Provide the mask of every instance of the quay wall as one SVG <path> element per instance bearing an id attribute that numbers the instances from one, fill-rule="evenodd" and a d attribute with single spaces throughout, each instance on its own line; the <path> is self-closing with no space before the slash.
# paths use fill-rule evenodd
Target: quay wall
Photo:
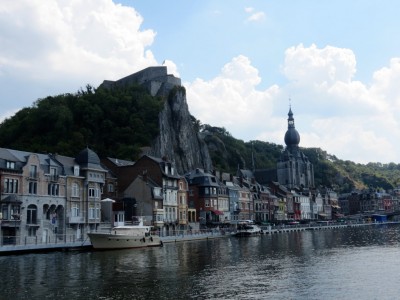
<path id="1" fill-rule="evenodd" d="M 0 255 L 4 255 L 24 253 L 35 252 L 42 252 L 66 250 L 92 250 L 91 242 L 87 239 L 83 241 L 67 240 L 56 240 L 53 242 L 41 243 L 39 238 L 36 243 L 16 243 L 13 245 L 0 245 Z M 314 230 L 322 230 L 339 229 L 351 227 L 370 226 L 377 225 L 400 224 L 400 222 L 378 222 L 374 223 L 361 223 L 339 224 L 334 223 L 309 226 L 310 225 L 274 226 L 262 226 L 262 234 L 271 234 L 288 233 L 297 231 Z M 161 236 L 162 243 L 174 243 L 179 242 L 201 240 L 231 237 L 232 230 L 220 229 L 215 229 L 213 230 L 197 230 L 192 232 L 186 231 L 178 231 L 175 235 Z"/>

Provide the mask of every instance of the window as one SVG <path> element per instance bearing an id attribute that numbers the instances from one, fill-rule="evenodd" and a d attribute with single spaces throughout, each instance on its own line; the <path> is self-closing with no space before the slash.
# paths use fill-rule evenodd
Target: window
<path id="1" fill-rule="evenodd" d="M 35 165 L 30 165 L 29 177 L 33 179 L 36 179 L 37 177 L 37 166 Z"/>
<path id="2" fill-rule="evenodd" d="M 4 185 L 4 193 L 18 193 L 18 181 L 17 179 L 13 179 L 5 178 Z"/>
<path id="3" fill-rule="evenodd" d="M 89 208 L 89 219 L 95 219 L 95 212 L 96 214 L 94 204 L 91 204 Z"/>
<path id="4" fill-rule="evenodd" d="M 79 215 L 79 208 L 77 203 L 73 203 L 71 209 L 71 216 L 74 217 L 78 217 Z"/>
<path id="5" fill-rule="evenodd" d="M 27 211 L 27 224 L 36 224 L 37 222 L 37 209 L 35 205 L 32 204 L 28 206 Z"/>
<path id="6" fill-rule="evenodd" d="M 209 201 L 210 200 L 205 200 L 205 207 L 209 207 L 210 206 Z"/>
<path id="7" fill-rule="evenodd" d="M 29 184 L 29 194 L 37 194 L 37 182 L 35 181 L 30 181 Z"/>
<path id="8" fill-rule="evenodd" d="M 53 167 L 51 167 L 50 170 L 50 179 L 54 181 L 57 181 L 58 179 L 57 169 Z"/>
<path id="9" fill-rule="evenodd" d="M 73 183 L 72 188 L 72 197 L 79 197 L 79 185 L 77 183 Z"/>
<path id="10" fill-rule="evenodd" d="M 6 164 L 6 168 L 9 169 L 15 169 L 15 162 L 9 161 L 7 161 Z"/>
<path id="11" fill-rule="evenodd" d="M 89 197 L 94 198 L 99 198 L 100 196 L 100 190 L 96 188 L 89 188 Z"/>
<path id="12" fill-rule="evenodd" d="M 114 192 L 114 185 L 110 183 L 108 185 L 108 192 L 110 193 Z"/>
<path id="13" fill-rule="evenodd" d="M 4 204 L 2 206 L 2 218 L 3 220 L 7 220 L 9 219 L 8 212 L 8 205 Z"/>
<path id="14" fill-rule="evenodd" d="M 79 176 L 79 166 L 74 166 L 74 176 Z"/>
<path id="15" fill-rule="evenodd" d="M 28 232 L 28 236 L 31 237 L 35 237 L 36 235 L 37 228 L 35 227 L 29 227 Z"/>
<path id="16" fill-rule="evenodd" d="M 59 195 L 59 184 L 51 183 L 49 184 L 48 185 L 48 195 L 57 196 Z"/>

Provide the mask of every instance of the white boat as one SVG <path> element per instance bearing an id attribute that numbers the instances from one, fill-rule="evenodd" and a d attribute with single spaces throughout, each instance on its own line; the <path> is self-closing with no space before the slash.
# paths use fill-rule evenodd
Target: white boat
<path id="1" fill-rule="evenodd" d="M 237 226 L 236 231 L 232 233 L 233 235 L 238 237 L 255 235 L 260 234 L 262 231 L 262 229 L 251 220 L 246 220 L 238 222 Z"/>
<path id="2" fill-rule="evenodd" d="M 119 226 L 112 228 L 110 232 L 94 232 L 88 233 L 93 248 L 98 249 L 119 249 L 136 248 L 151 247 L 162 246 L 162 242 L 159 236 L 151 233 L 152 227 L 143 225 L 143 220 L 140 218 L 136 224 L 132 225 L 127 225 Z"/>

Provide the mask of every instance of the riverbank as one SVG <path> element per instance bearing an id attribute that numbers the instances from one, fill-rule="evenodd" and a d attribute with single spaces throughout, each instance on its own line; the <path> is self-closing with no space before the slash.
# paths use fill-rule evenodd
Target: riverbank
<path id="1" fill-rule="evenodd" d="M 73 242 L 56 241 L 53 243 L 41 243 L 17 245 L 4 245 L 0 246 L 0 255 L 5 255 L 38 252 L 63 251 L 91 250 L 92 246 L 89 239 L 82 241 L 71 241 Z M 262 226 L 262 234 L 275 234 L 309 230 L 322 230 L 337 229 L 351 227 L 382 225 L 395 224 L 400 224 L 400 222 L 384 222 L 380 223 L 376 222 L 352 223 L 340 223 L 330 222 L 330 223 L 307 225 L 297 224 L 299 225 L 274 226 Z M 186 232 L 180 232 L 175 235 L 166 236 L 162 236 L 161 239 L 163 243 L 176 243 L 180 242 L 202 240 L 231 237 L 231 231 L 212 229 L 214 230 Z"/>

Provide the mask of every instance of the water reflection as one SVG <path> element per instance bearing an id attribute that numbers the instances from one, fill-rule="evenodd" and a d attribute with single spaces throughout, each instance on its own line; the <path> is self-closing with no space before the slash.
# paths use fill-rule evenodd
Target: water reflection
<path id="1" fill-rule="evenodd" d="M 45 254 L 32 254 L 0 257 L 1 276 L 0 283 L 2 294 L 1 299 L 194 299 L 387 299 L 394 299 L 398 296 L 400 276 L 397 267 L 399 251 L 400 226 L 365 226 L 367 227 L 286 233 L 247 238 L 232 238 L 171 244 L 167 244 L 162 248 L 154 248 L 135 250 L 80 252 L 60 252 Z"/>

